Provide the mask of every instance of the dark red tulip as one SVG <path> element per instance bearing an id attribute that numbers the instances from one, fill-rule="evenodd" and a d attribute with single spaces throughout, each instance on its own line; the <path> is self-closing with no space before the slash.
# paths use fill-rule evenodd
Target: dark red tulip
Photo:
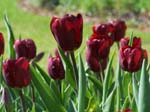
<path id="1" fill-rule="evenodd" d="M 13 88 L 22 88 L 27 86 L 27 84 L 28 86 L 31 80 L 31 75 L 29 69 L 29 64 L 27 60 L 23 57 L 17 59 L 16 60 L 14 59 L 9 59 L 4 61 L 3 64 L 3 69 L 2 67 L 3 72 L 3 76 L 8 85 Z"/>
<path id="2" fill-rule="evenodd" d="M 146 54 L 144 54 L 144 52 L 142 48 L 141 47 L 141 39 L 139 38 L 134 37 L 133 40 L 132 45 L 130 46 L 128 45 L 129 41 L 129 39 L 123 39 L 119 42 L 121 42 L 121 47 L 119 51 L 119 61 L 122 68 L 123 69 L 130 72 L 135 72 L 139 70 L 141 68 L 143 59 Z"/>
<path id="3" fill-rule="evenodd" d="M 116 20 L 118 21 L 114 21 L 109 24 L 112 24 L 113 28 L 113 30 L 111 34 L 111 37 L 114 39 L 112 40 L 119 42 L 117 41 L 121 41 L 119 40 L 125 36 L 125 34 L 127 27 L 124 21 L 122 20 Z"/>
<path id="4" fill-rule="evenodd" d="M 54 36 L 55 39 L 61 48 L 65 51 L 71 51 L 75 50 L 80 47 L 80 46 L 82 42 L 82 38 L 83 22 L 82 16 L 81 14 L 77 14 L 77 16 L 72 15 L 68 14 L 67 14 L 62 18 L 53 17 L 51 21 L 50 26 L 51 31 Z"/>
<path id="5" fill-rule="evenodd" d="M 16 40 L 14 44 L 14 48 L 16 52 L 16 56 L 17 58 L 22 57 L 26 57 L 27 59 L 31 59 L 35 57 L 36 55 L 36 47 L 34 41 L 31 39 L 26 39 L 22 40 L 18 39 L 19 40 Z"/>
<path id="6" fill-rule="evenodd" d="M 65 71 L 62 63 L 61 58 L 56 56 L 57 57 L 50 57 L 48 61 L 48 72 L 51 77 L 55 80 L 61 80 L 65 78 Z"/>
<path id="7" fill-rule="evenodd" d="M 0 31 L 0 54 L 1 56 L 4 52 L 4 40 L 3 35 Z"/>
<path id="8" fill-rule="evenodd" d="M 93 33 L 98 33 L 96 34 L 104 35 L 105 33 L 105 35 L 112 32 L 113 30 L 113 26 L 110 24 L 100 24 L 93 26 Z"/>
<path id="9" fill-rule="evenodd" d="M 107 62 L 105 61 L 103 61 L 108 57 L 111 45 L 112 40 L 106 35 L 93 34 L 88 40 L 87 43 L 86 58 L 86 60 L 89 66 L 93 71 L 98 72 L 100 69 L 100 60 L 102 65 L 107 65 L 101 62 L 104 62 L 102 61 Z M 102 66 L 102 68 L 106 68 L 104 67 Z"/>
<path id="10" fill-rule="evenodd" d="M 102 35 L 94 34 L 88 39 L 87 44 L 87 52 L 91 52 L 91 54 L 95 57 L 99 57 L 97 58 L 102 59 L 107 57 L 109 53 L 112 41 L 113 40 L 106 35 Z"/>

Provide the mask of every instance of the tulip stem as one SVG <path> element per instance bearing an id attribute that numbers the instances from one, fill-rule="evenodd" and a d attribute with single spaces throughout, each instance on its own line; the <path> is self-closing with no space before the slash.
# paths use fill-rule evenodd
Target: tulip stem
<path id="1" fill-rule="evenodd" d="M 74 73 L 75 77 L 74 75 L 77 85 L 78 88 L 78 72 L 75 59 L 74 52 L 70 52 L 72 62 L 73 66 Z"/>
<path id="2" fill-rule="evenodd" d="M 31 91 L 32 99 L 32 103 L 35 103 L 35 99 L 34 88 L 33 83 L 31 83 Z"/>
<path id="3" fill-rule="evenodd" d="M 100 68 L 101 72 L 100 74 L 99 72 L 102 83 L 104 80 L 104 75 L 105 77 L 104 71 L 102 67 L 101 61 L 100 63 Z"/>
<path id="4" fill-rule="evenodd" d="M 117 45 L 118 51 L 120 48 L 119 41 L 118 43 L 117 41 Z"/>
<path id="5" fill-rule="evenodd" d="M 21 100 L 22 108 L 22 112 L 26 112 L 25 102 L 24 97 L 22 91 L 22 89 L 19 90 L 19 95 Z"/>
<path id="6" fill-rule="evenodd" d="M 59 80 L 57 81 L 58 85 L 58 89 L 61 95 L 61 80 Z"/>

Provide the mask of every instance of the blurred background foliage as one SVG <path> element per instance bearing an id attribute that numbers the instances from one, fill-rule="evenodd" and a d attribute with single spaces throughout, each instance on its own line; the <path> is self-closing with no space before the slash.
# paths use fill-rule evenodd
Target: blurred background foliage
<path id="1" fill-rule="evenodd" d="M 95 16 L 95 15 L 98 16 L 102 14 L 109 13 L 115 14 L 118 13 L 124 14 L 133 12 L 134 14 L 138 14 L 148 12 L 150 10 L 150 6 L 149 8 L 150 1 L 148 0 L 30 0 L 31 4 L 38 6 L 45 7 L 49 9 L 60 9 L 60 8 L 64 10 L 65 11 L 69 10 L 76 11 L 80 11 L 88 15 Z"/>

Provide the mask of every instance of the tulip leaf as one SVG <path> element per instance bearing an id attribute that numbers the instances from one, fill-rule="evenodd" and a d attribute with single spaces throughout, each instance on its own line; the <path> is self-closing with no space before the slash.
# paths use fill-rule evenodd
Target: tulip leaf
<path id="1" fill-rule="evenodd" d="M 114 97 L 116 89 L 116 87 L 114 87 L 113 91 L 112 91 L 106 100 L 103 106 L 103 112 L 113 112 L 114 111 L 113 108 L 114 110 L 113 106 L 114 108 L 113 100 L 114 102 Z"/>
<path id="2" fill-rule="evenodd" d="M 121 70 L 119 62 L 117 63 L 117 67 L 116 80 L 116 84 L 115 82 L 117 89 L 117 107 L 116 105 L 118 111 L 119 109 L 120 111 L 121 100 L 123 100 L 123 95 L 122 84 L 121 79 L 122 81 L 121 74 Z"/>
<path id="3" fill-rule="evenodd" d="M 47 83 L 49 85 L 51 81 L 51 80 L 47 73 L 36 63 L 34 63 L 35 66 L 38 70 Z"/>
<path id="4" fill-rule="evenodd" d="M 122 109 L 120 110 L 124 110 L 128 107 L 129 103 L 129 97 L 127 96 L 124 101 L 123 106 L 122 104 Z"/>
<path id="5" fill-rule="evenodd" d="M 84 67 L 81 57 L 80 53 L 79 55 L 79 90 L 78 97 L 79 101 L 78 106 L 78 112 L 84 112 L 85 106 L 85 101 L 86 87 L 86 79 Z"/>
<path id="6" fill-rule="evenodd" d="M 150 104 L 150 96 L 149 98 L 150 92 L 150 87 L 148 75 L 146 69 L 146 63 L 145 59 L 144 59 L 142 67 L 141 75 L 139 88 L 139 92 L 138 96 L 139 94 L 138 99 L 138 112 L 149 112 Z"/>
<path id="7" fill-rule="evenodd" d="M 137 108 L 138 106 L 138 85 L 136 81 L 135 76 L 137 74 L 133 73 L 132 74 L 132 83 L 133 93 L 135 100 Z"/>
<path id="8" fill-rule="evenodd" d="M 74 103 L 71 99 L 69 103 L 69 108 L 66 110 L 69 112 L 77 112 L 77 111 Z"/>
<path id="9" fill-rule="evenodd" d="M 72 65 L 68 58 L 66 57 L 64 53 L 60 47 L 58 47 L 58 50 L 62 60 L 65 70 L 66 74 L 65 72 L 65 79 L 69 84 L 70 82 L 70 84 L 75 90 L 76 86 L 75 79 L 73 75 L 74 74 Z"/>
<path id="10" fill-rule="evenodd" d="M 105 101 L 107 96 L 108 87 L 110 75 L 111 68 L 112 62 L 115 54 L 114 52 L 107 66 L 107 68 L 104 80 L 103 86 L 103 90 L 102 103 L 104 104 Z"/>
<path id="11" fill-rule="evenodd" d="M 2 68 L 3 56 L 0 56 L 0 84 L 3 84 L 2 83 L 3 79 L 2 72 Z M 0 85 L 0 86 L 1 86 L 1 85 Z"/>
<path id="12" fill-rule="evenodd" d="M 92 81 L 94 85 L 100 92 L 101 94 L 102 92 L 102 85 L 99 80 L 97 80 L 94 76 L 88 75 L 87 74 L 88 79 Z"/>
<path id="13" fill-rule="evenodd" d="M 34 85 L 42 99 L 42 100 L 47 108 L 49 110 L 47 111 L 54 112 L 66 112 L 65 108 L 64 107 L 56 96 L 53 92 L 53 91 L 50 87 L 49 89 L 49 85 L 45 82 L 40 74 L 34 69 L 32 65 L 30 65 L 30 69 L 32 74 L 32 81 Z"/>
<path id="14" fill-rule="evenodd" d="M 13 46 L 14 44 L 15 38 L 10 24 L 8 18 L 6 14 L 4 17 L 4 20 L 7 28 L 8 36 L 8 45 L 9 53 L 9 57 L 15 59 L 15 51 Z"/>

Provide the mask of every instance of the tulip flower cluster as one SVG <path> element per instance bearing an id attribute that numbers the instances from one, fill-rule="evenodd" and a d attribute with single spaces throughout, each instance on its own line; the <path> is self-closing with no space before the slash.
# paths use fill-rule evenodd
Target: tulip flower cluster
<path id="1" fill-rule="evenodd" d="M 13 111 L 17 112 L 21 110 L 24 112 L 28 111 L 39 112 L 43 111 L 54 112 L 149 112 L 150 104 L 150 86 L 149 79 L 150 67 L 148 64 L 148 55 L 146 49 L 142 48 L 142 39 L 139 37 L 133 36 L 126 38 L 127 24 L 122 20 L 117 20 L 106 23 L 94 25 L 91 29 L 92 33 L 84 44 L 83 33 L 83 16 L 80 14 L 75 15 L 69 14 L 65 14 L 62 18 L 52 17 L 50 24 L 50 30 L 59 47 L 54 51 L 55 56 L 50 56 L 47 60 L 47 72 L 45 69 L 41 68 L 38 62 L 43 56 L 43 52 L 38 54 L 35 42 L 31 39 L 15 39 L 13 33 L 12 29 L 7 17 L 5 17 L 5 21 L 8 32 L 8 43 L 9 57 L 3 60 L 4 48 L 4 38 L 2 33 L 0 33 L 0 66 L 2 73 L 0 71 L 0 88 L 1 86 L 0 93 L 1 98 L 0 107 L 0 111 Z M 75 51 L 79 49 L 82 43 L 86 46 L 85 57 L 84 62 L 81 57 L 84 56 L 79 53 L 77 61 Z M 115 42 L 118 48 L 116 51 L 118 55 L 110 51 Z M 117 70 L 115 67 L 113 60 L 114 56 L 118 56 Z M 21 103 L 18 103 L 19 95 Z"/>

